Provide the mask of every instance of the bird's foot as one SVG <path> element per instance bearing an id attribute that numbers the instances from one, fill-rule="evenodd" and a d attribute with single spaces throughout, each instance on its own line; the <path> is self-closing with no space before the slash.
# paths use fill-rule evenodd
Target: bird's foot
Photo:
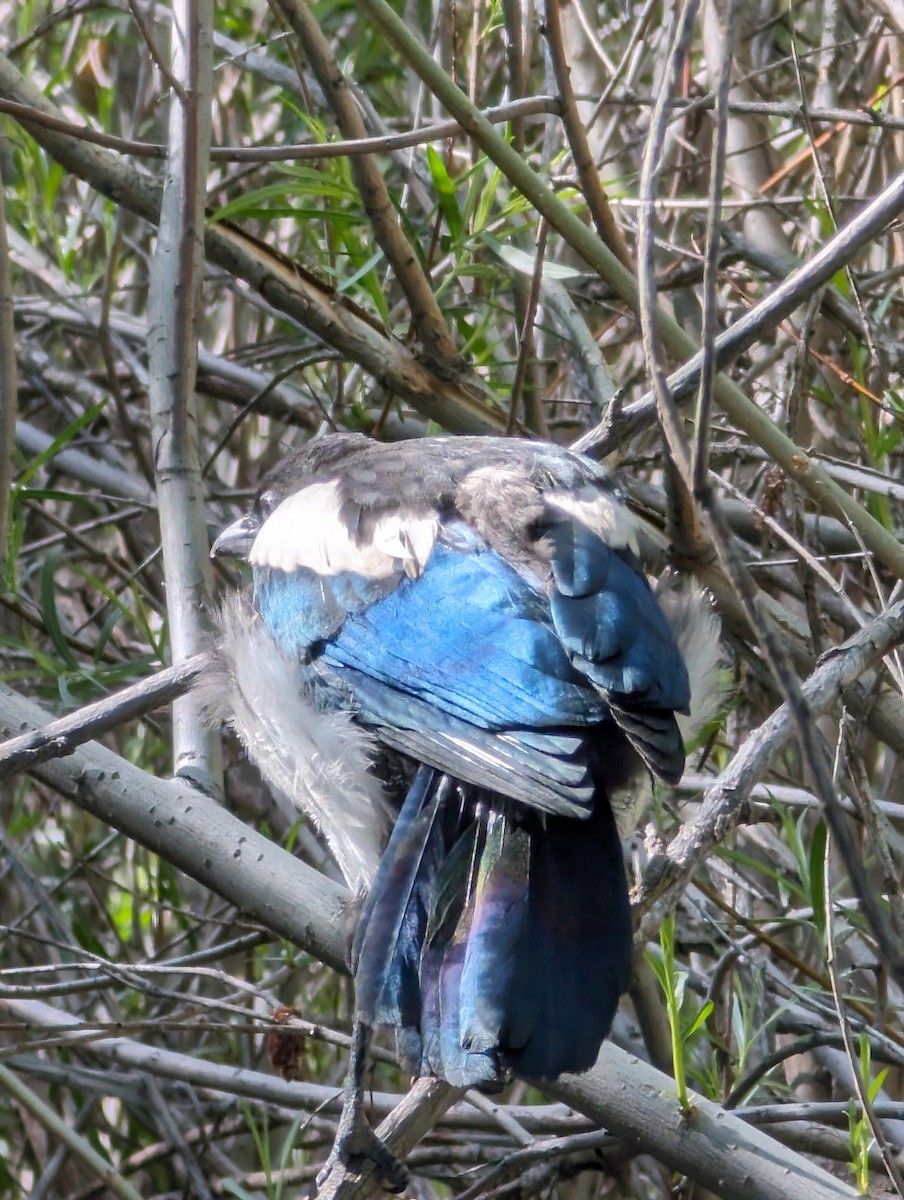
<path id="1" fill-rule="evenodd" d="M 394 1193 L 402 1192 L 408 1184 L 409 1172 L 380 1139 L 369 1125 L 363 1111 L 360 1097 L 351 1096 L 343 1106 L 332 1151 L 317 1177 L 318 1188 L 324 1187 L 334 1170 L 340 1167 L 350 1173 L 359 1176 L 372 1173 L 379 1181 L 384 1190 Z"/>

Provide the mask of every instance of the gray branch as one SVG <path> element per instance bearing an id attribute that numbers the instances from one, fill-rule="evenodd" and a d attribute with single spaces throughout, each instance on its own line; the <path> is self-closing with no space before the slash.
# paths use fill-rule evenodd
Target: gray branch
<path id="1" fill-rule="evenodd" d="M 338 969 L 345 969 L 343 905 L 348 894 L 180 780 L 159 781 L 96 743 L 76 749 L 70 757 L 35 766 L 33 775 L 85 810 L 143 844 L 268 927 Z M 682 1114 L 668 1077 L 609 1043 L 592 1072 L 544 1086 L 544 1090 L 602 1124 L 640 1150 L 651 1153 L 692 1180 L 730 1200 L 743 1193 L 748 1200 L 855 1200 L 855 1192 L 803 1158 L 709 1102 L 699 1101 L 689 1118 Z M 0 730 L 8 736 L 49 723 L 41 708 L 0 687 Z M 441 1109 L 443 1092 L 430 1094 Z M 896 609 L 899 622 L 904 620 L 903 604 Z"/>
<path id="2" fill-rule="evenodd" d="M 786 703 L 775 710 L 759 728 L 749 735 L 729 765 L 707 791 L 695 819 L 683 827 L 664 855 L 651 860 L 645 874 L 639 903 L 642 910 L 673 900 L 683 891 L 693 871 L 739 822 L 753 787 L 762 777 L 795 729 L 790 706 Z M 841 646 L 827 653 L 800 690 L 811 714 L 823 712 L 849 687 L 855 685 L 884 655 L 904 638 L 904 602 L 900 601 L 887 609 Z"/>
<path id="3" fill-rule="evenodd" d="M 203 235 L 210 126 L 212 0 L 182 0 L 172 8 L 172 69 L 181 86 L 171 94 L 168 153 L 157 242 L 151 265 L 148 310 L 149 397 L 154 468 L 159 512 L 171 650 L 176 664 L 199 652 L 209 633 L 204 617 L 210 612 L 213 587 L 198 445 L 195 390 L 199 322 L 204 259 Z M 210 793 L 222 794 L 222 764 L 218 735 L 205 724 L 197 697 L 188 694 L 173 705 L 173 743 L 174 773 L 194 777 Z"/>

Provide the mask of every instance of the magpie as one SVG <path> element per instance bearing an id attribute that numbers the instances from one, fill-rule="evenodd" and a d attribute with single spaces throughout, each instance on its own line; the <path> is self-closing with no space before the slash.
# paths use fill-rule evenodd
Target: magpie
<path id="1" fill-rule="evenodd" d="M 400 1062 L 415 1076 L 433 1075 L 460 1087 L 498 1088 L 514 1074 L 543 1080 L 592 1066 L 632 974 L 632 932 L 620 834 L 631 830 L 654 777 L 675 784 L 684 768 L 683 730 L 692 702 L 710 715 L 718 667 L 718 627 L 702 598 L 670 589 L 655 594 L 639 562 L 641 528 L 603 466 L 550 443 L 489 437 L 435 437 L 382 445 L 358 433 L 321 436 L 288 456 L 263 480 L 251 510 L 219 534 L 210 553 L 245 558 L 252 570 L 253 596 L 225 606 L 219 673 L 206 684 L 211 708 L 235 727 L 265 776 L 310 816 L 362 906 L 351 950 L 359 1026 L 383 1025 L 394 1030 Z"/>

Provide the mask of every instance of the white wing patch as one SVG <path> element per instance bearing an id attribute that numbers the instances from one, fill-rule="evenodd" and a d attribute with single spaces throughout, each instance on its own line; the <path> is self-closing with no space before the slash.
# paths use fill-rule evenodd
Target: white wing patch
<path id="1" fill-rule="evenodd" d="M 545 493 L 544 500 L 548 505 L 563 512 L 595 533 L 608 545 L 615 549 L 628 548 L 639 557 L 638 534 L 640 521 L 627 507 L 613 496 L 603 492 L 597 492 L 591 498 L 569 491 Z"/>
<path id="2" fill-rule="evenodd" d="M 340 513 L 340 501 L 337 481 L 310 484 L 284 500 L 266 520 L 256 538 L 249 557 L 252 565 L 290 572 L 304 567 L 326 577 L 349 571 L 375 579 L 391 576 L 400 561 L 408 575 L 416 577 L 422 573 L 436 540 L 439 526 L 437 514 L 430 512 L 418 513 L 402 510 L 384 515 L 377 520 L 372 540 L 358 544 Z"/>
<path id="3" fill-rule="evenodd" d="M 422 574 L 435 544 L 439 527 L 439 519 L 435 513 L 423 514 L 414 514 L 410 512 L 396 512 L 381 517 L 377 522 L 374 535 L 374 548 L 396 560 L 401 560 L 407 574 L 413 578 Z"/>

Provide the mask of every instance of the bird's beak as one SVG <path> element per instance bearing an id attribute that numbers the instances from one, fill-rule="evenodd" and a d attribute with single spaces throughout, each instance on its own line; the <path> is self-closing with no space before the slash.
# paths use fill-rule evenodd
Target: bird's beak
<path id="1" fill-rule="evenodd" d="M 231 556 L 247 559 L 260 528 L 259 518 L 253 513 L 247 513 L 224 529 L 215 540 L 210 551 L 210 558 Z"/>

